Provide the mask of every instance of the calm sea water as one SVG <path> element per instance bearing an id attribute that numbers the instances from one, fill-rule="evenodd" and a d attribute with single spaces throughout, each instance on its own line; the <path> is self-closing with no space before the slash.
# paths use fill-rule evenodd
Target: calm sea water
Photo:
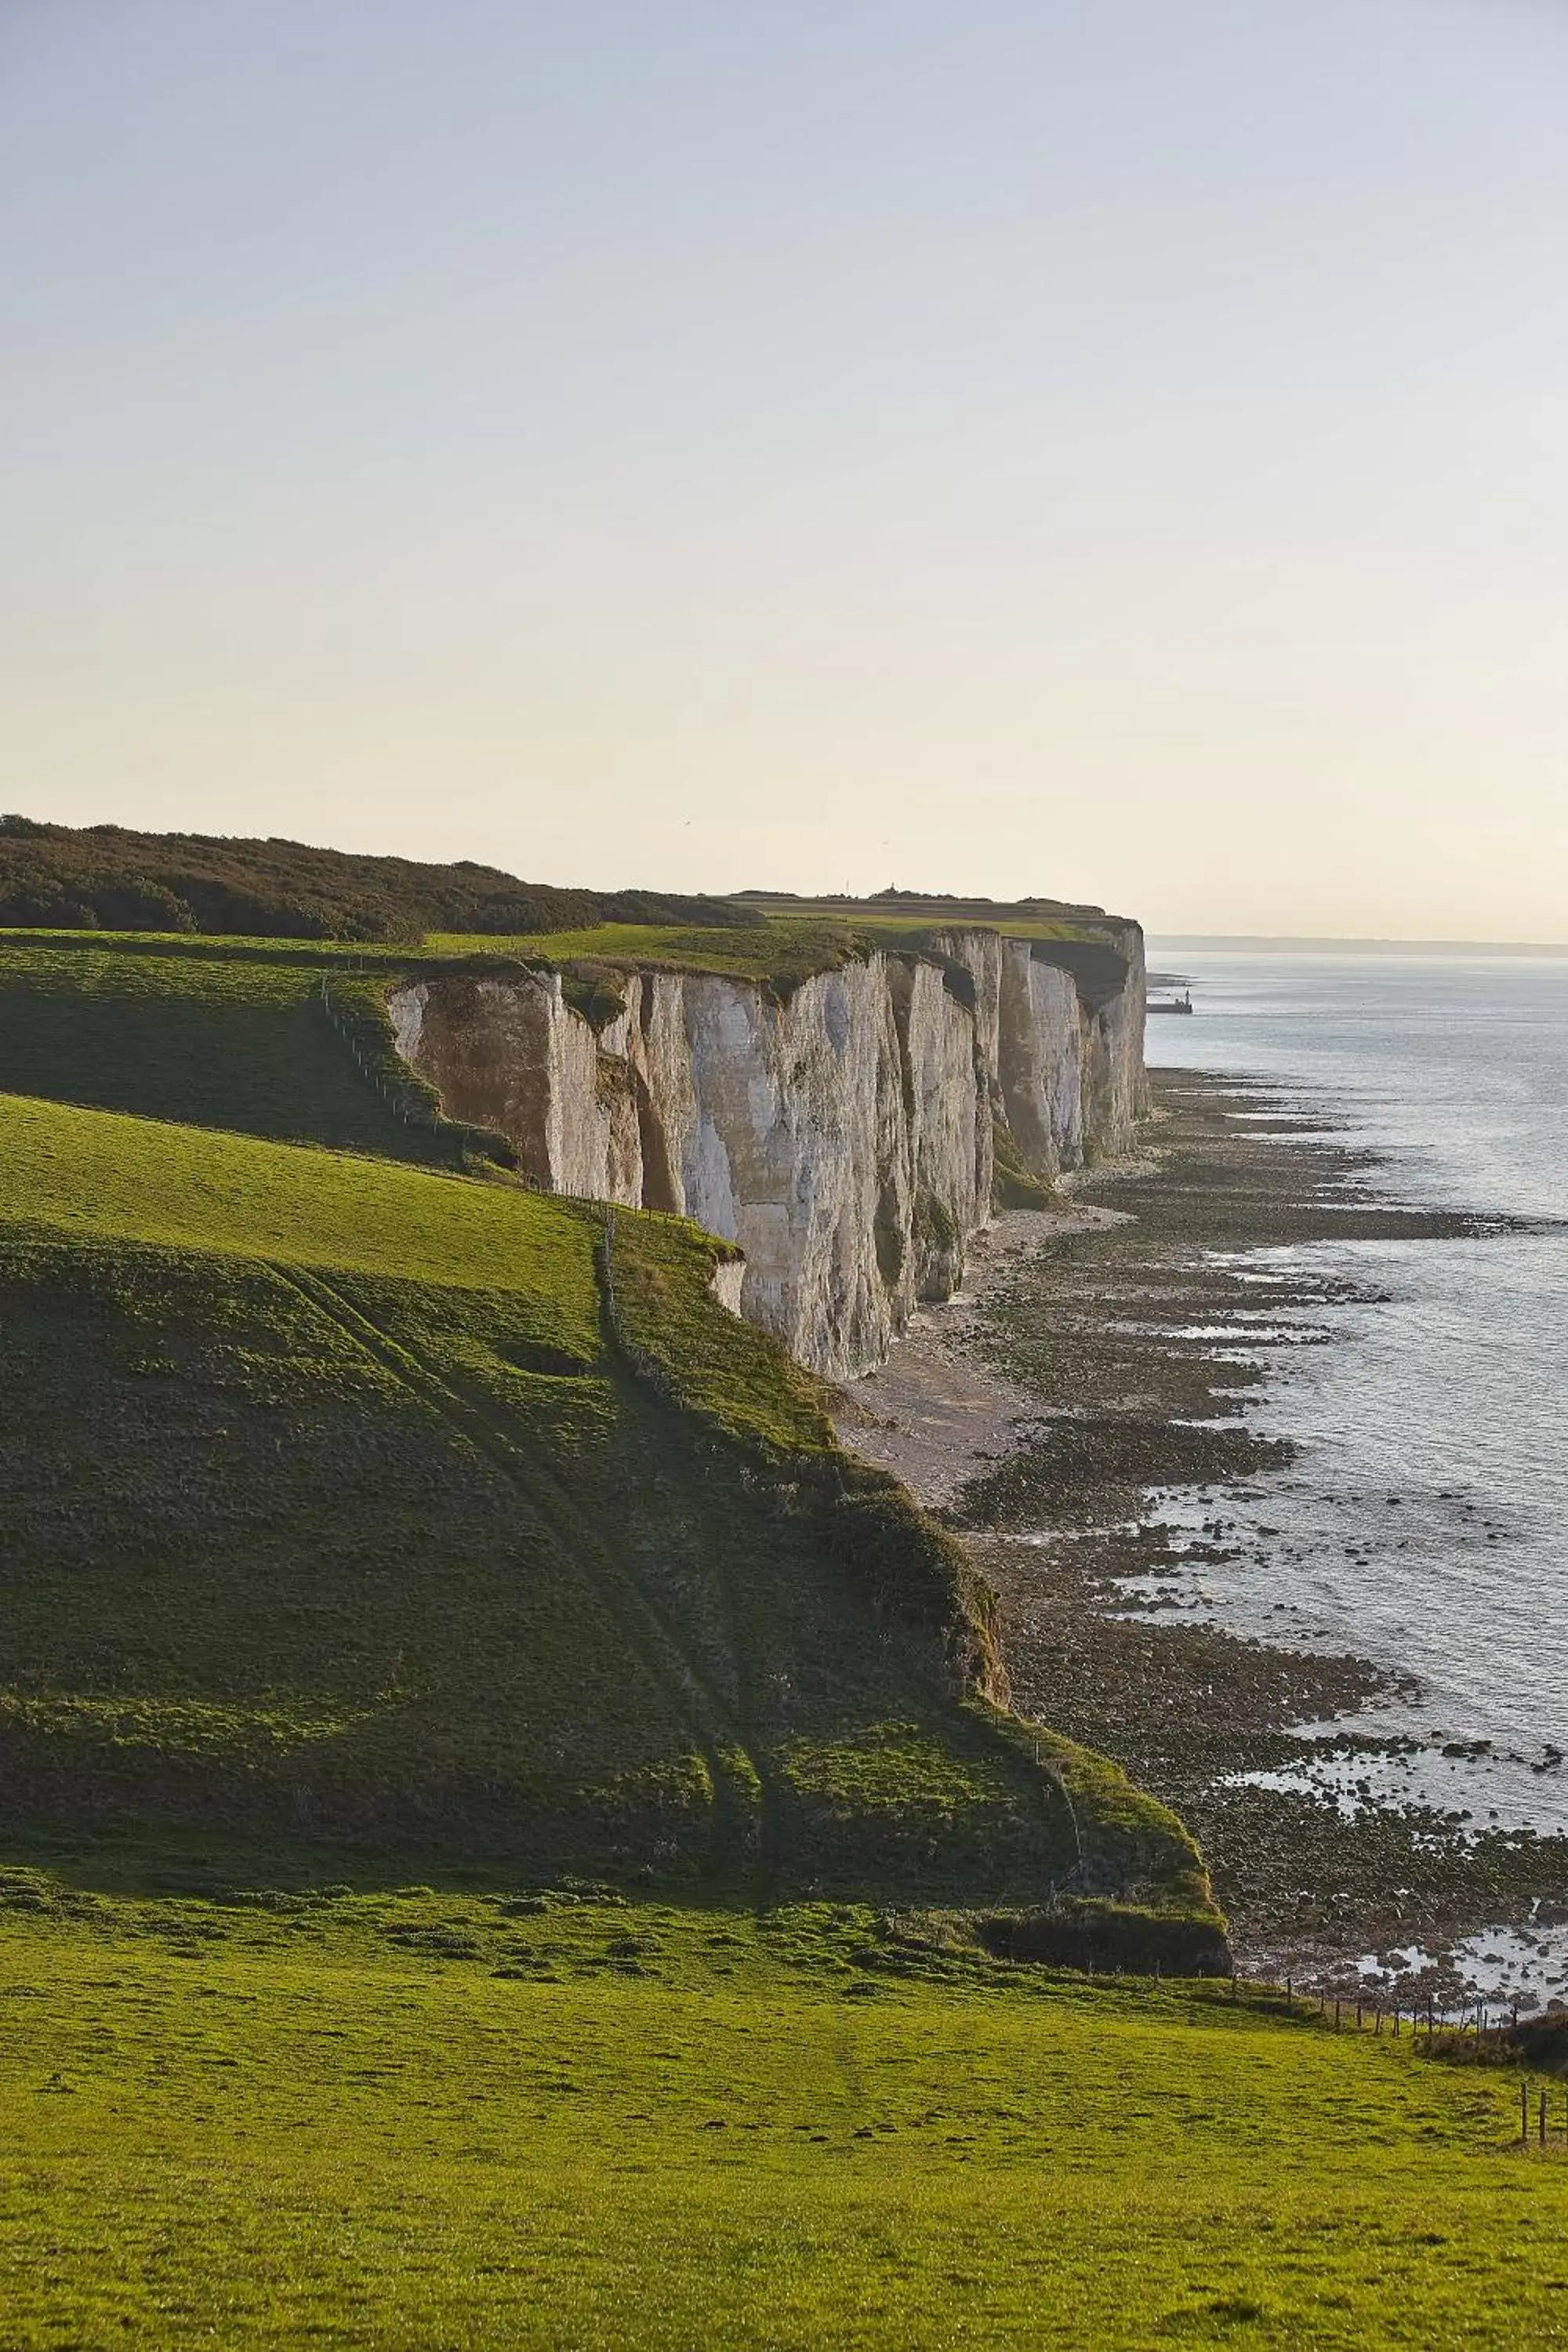
<path id="1" fill-rule="evenodd" d="M 1300 1441 L 1301 1458 L 1258 1499 L 1229 1505 L 1247 1561 L 1204 1574 L 1205 1607 L 1231 1629 L 1353 1651 L 1419 1675 L 1426 1695 L 1414 1714 L 1399 1709 L 1360 1724 L 1491 1748 L 1478 1759 L 1395 1761 L 1383 1769 L 1380 1792 L 1436 1801 L 1486 1823 L 1568 1831 L 1568 1763 L 1552 1764 L 1551 1748 L 1568 1749 L 1568 1230 L 1476 1241 L 1324 1244 L 1269 1256 L 1354 1277 L 1388 1296 L 1388 1304 L 1326 1308 L 1335 1345 L 1259 1350 L 1270 1371 L 1251 1413 L 1257 1426 Z M 1387 1157 L 1382 1190 L 1424 1205 L 1568 1217 L 1568 960 L 1180 955 L 1154 945 L 1151 963 L 1191 977 L 1198 1017 L 1150 1023 L 1150 1064 L 1262 1076 L 1309 1109 L 1329 1109 Z"/>

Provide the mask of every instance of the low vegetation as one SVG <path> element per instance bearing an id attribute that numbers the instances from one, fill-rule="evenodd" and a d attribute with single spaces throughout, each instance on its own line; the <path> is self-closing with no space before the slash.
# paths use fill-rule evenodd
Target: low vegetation
<path id="1" fill-rule="evenodd" d="M 402 1158 L 454 1158 L 452 1144 L 433 1132 L 429 1107 L 414 1125 L 399 1116 L 397 1103 L 415 1090 L 395 1077 L 388 1056 L 367 1078 L 357 1070 L 352 1046 L 328 1013 L 349 1010 L 367 982 L 306 953 L 237 953 L 219 943 L 61 938 L 0 940 L 0 1089 L 149 1117 Z"/>
<path id="2" fill-rule="evenodd" d="M 468 958 L 499 951 L 526 962 L 544 962 L 570 971 L 586 965 L 717 973 L 752 982 L 778 1001 L 785 1001 L 807 978 L 879 953 L 910 953 L 947 963 L 937 946 L 944 929 L 989 929 L 1048 948 L 1052 958 L 1081 971 L 1087 986 L 1120 987 L 1127 971 L 1117 940 L 1120 926 L 1091 909 L 1051 918 L 1031 908 L 985 904 L 975 911 L 930 912 L 921 919 L 879 908 L 874 901 L 749 908 L 752 929 L 706 927 L 606 922 L 581 929 L 516 933 L 495 939 L 463 933 L 431 934 L 426 950 L 443 958 Z M 973 991 L 968 974 L 950 962 L 952 983 L 960 992 Z"/>
<path id="3" fill-rule="evenodd" d="M 837 1446 L 819 1385 L 712 1294 L 727 1249 L 686 1223 L 533 1194 L 399 1079 L 383 1001 L 390 979 L 478 956 L 552 958 L 595 1003 L 639 957 L 746 972 L 774 987 L 866 947 L 879 927 L 796 909 L 732 930 L 685 921 L 603 928 L 592 908 L 573 932 L 362 945 L 36 933 L 0 946 L 0 1402 L 9 1443 L 0 1500 L 0 1772 L 7 1796 L 0 1860 L 0 2297 L 6 2345 L 660 2346 L 1232 2343 L 1423 2347 L 1568 2342 L 1568 2174 L 1557 2150 L 1517 2147 L 1517 2067 L 1561 2064 L 1555 2042 L 1459 2068 L 1184 1973 L 1224 1965 L 1220 1925 L 1191 1838 L 1105 1759 L 1007 1712 L 990 1601 L 956 1539 Z"/>
<path id="4" fill-rule="evenodd" d="M 269 1877 L 237 1879 L 217 1852 L 183 1889 L 136 1890 L 137 1859 L 0 1874 L 0 2084 L 9 2158 L 0 2182 L 0 2291 L 8 2344 L 395 2347 L 812 2347 L 1056 2346 L 1139 2352 L 1169 2343 L 1489 2352 L 1563 2343 L 1568 2278 L 1568 2164 L 1560 2149 L 1520 2151 L 1512 2076 L 1432 2064 L 1411 2041 L 1344 2034 L 1269 1996 L 994 1961 L 941 1920 L 850 1905 L 784 1904 L 762 1914 L 538 1881 L 441 1887 L 304 1884 L 274 1854 Z"/>
<path id="5" fill-rule="evenodd" d="M 842 919 L 756 919 L 752 928 L 605 923 L 580 929 L 518 933 L 492 941 L 460 933 L 433 933 L 426 944 L 429 951 L 447 960 L 500 950 L 522 963 L 545 963 L 570 972 L 586 967 L 662 970 L 719 974 L 752 982 L 781 1001 L 816 972 L 832 970 L 868 953 L 874 941 L 866 928 Z"/>
<path id="6" fill-rule="evenodd" d="M 811 1382 L 710 1296 L 714 1244 L 680 1222 L 621 1215 L 608 1269 L 602 1213 L 516 1187 L 24 1097 L 0 1098 L 0 1281 L 5 1410 L 17 1465 L 0 1498 L 8 1614 L 0 1739 L 14 1815 L 99 1835 L 159 1825 L 177 1841 L 206 1822 L 261 1834 L 306 1825 L 326 1843 L 700 1874 L 768 1894 L 814 1882 L 1037 1904 L 1060 1884 L 1122 1883 L 1127 1857 L 1113 1806 L 1085 1808 L 1091 1851 L 1080 1864 L 1067 1801 L 970 1689 L 988 1636 L 961 1553 L 893 1489 L 838 1454 Z M 1153 1807 L 1141 1876 L 1152 1901 L 1175 1885 L 1209 1917 L 1185 1834 Z"/>
<path id="7" fill-rule="evenodd" d="M 521 1323 L 547 1334 L 575 1362 L 593 1358 L 598 1344 L 591 1219 L 574 1203 L 510 1187 L 460 1181 L 369 1157 L 319 1153 L 238 1136 L 3 1095 L 0 1098 L 0 1224 L 59 1232 L 82 1239 L 149 1244 L 507 1295 Z"/>
<path id="8" fill-rule="evenodd" d="M 1058 1196 L 1054 1187 L 1026 1167 L 1009 1126 L 998 1117 L 994 1121 L 994 1167 L 993 1193 L 995 1205 L 1001 1209 L 1044 1209 L 1056 1203 Z"/>

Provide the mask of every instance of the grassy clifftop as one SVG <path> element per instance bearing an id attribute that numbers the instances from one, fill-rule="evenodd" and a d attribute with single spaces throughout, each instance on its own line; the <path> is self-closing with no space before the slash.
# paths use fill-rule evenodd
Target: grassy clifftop
<path id="1" fill-rule="evenodd" d="M 888 891 L 868 899 L 804 899 L 783 894 L 698 897 L 636 890 L 607 892 L 531 885 L 468 861 L 444 866 L 327 850 L 291 842 L 138 833 L 114 824 L 77 829 L 0 815 L 0 934 L 12 958 L 30 957 L 32 987 L 41 995 L 112 998 L 123 1022 L 149 994 L 181 995 L 190 1023 L 221 995 L 231 1025 L 249 1017 L 252 1051 L 275 1045 L 283 1007 L 303 1003 L 311 976 L 349 950 L 389 973 L 406 962 L 505 956 L 565 970 L 591 999 L 599 974 L 646 967 L 742 978 L 784 998 L 806 977 L 884 949 L 922 953 L 939 931 L 958 925 L 995 929 L 1099 970 L 1125 971 L 1118 957 L 1130 926 L 1099 908 L 1037 898 L 1012 904 Z M 122 1106 L 158 1111 L 153 1098 Z"/>
<path id="2" fill-rule="evenodd" d="M 618 974 L 640 968 L 729 976 L 785 999 L 808 976 L 883 950 L 929 954 L 942 929 L 958 921 L 996 929 L 1074 964 L 1089 958 L 1095 976 L 1124 974 L 1121 926 L 1094 910 L 957 902 L 947 909 L 867 902 L 738 908 L 738 902 L 711 902 L 710 911 L 747 916 L 742 923 L 618 920 L 491 933 L 430 930 L 416 940 L 301 940 L 138 930 L 0 929 L 0 1089 L 152 1117 L 450 1166 L 474 1139 L 439 1120 L 435 1101 L 394 1053 L 384 999 L 395 981 L 435 971 L 507 972 L 547 966 L 563 972 L 571 1000 L 597 1023 L 621 1002 Z"/>

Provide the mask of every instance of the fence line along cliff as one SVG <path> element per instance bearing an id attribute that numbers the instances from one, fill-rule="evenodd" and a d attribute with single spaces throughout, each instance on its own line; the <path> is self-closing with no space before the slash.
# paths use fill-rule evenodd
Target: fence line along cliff
<path id="1" fill-rule="evenodd" d="M 881 1362 L 918 1302 L 948 1298 L 961 1283 L 967 1244 L 992 1214 L 997 1153 L 1036 1180 L 1128 1150 L 1143 1104 L 1144 964 L 1140 927 L 1116 922 L 1092 940 L 1017 939 L 976 927 L 937 932 L 918 950 L 882 950 L 804 979 L 783 1002 L 762 983 L 713 973 L 627 971 L 584 1013 L 569 1002 L 558 971 L 518 969 L 499 976 L 435 973 L 394 990 L 388 1004 L 400 1053 L 436 1089 L 448 1116 L 504 1133 L 526 1175 L 544 1189 L 686 1214 L 744 1251 L 740 1311 L 779 1336 L 802 1362 L 831 1377 L 851 1376 Z"/>

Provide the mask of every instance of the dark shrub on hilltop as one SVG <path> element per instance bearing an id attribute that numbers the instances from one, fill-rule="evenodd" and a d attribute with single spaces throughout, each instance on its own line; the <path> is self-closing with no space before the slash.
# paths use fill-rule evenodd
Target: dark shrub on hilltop
<path id="1" fill-rule="evenodd" d="M 328 850 L 283 840 L 136 833 L 113 824 L 74 829 L 10 814 L 0 818 L 0 926 L 166 931 L 361 940 L 416 940 L 432 931 L 500 935 L 586 929 L 606 922 L 744 927 L 761 923 L 763 917 L 730 900 L 631 890 L 609 893 L 530 884 L 506 873 L 466 861 L 445 866 Z"/>

